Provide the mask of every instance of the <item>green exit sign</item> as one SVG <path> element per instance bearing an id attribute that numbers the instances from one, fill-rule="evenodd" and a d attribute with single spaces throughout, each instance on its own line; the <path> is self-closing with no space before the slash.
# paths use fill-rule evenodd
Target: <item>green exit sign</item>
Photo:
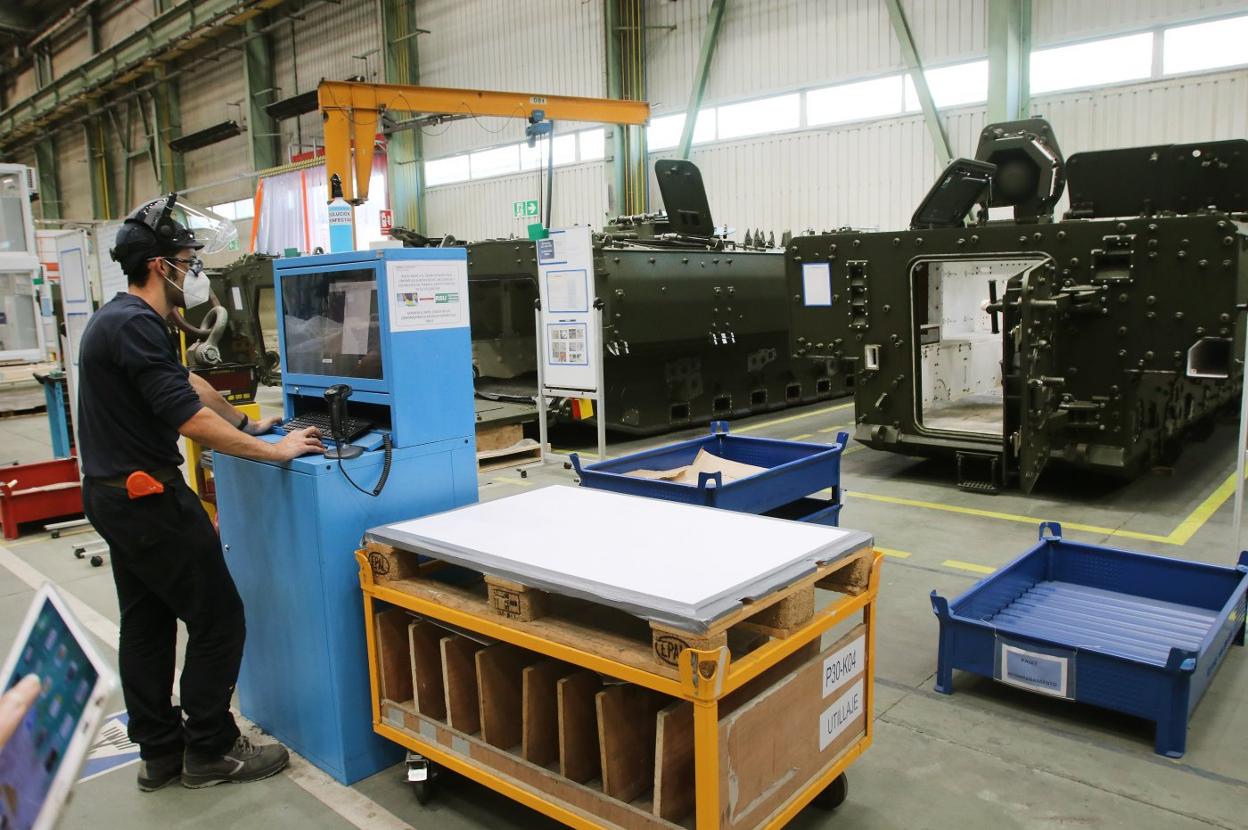
<path id="1" fill-rule="evenodd" d="M 538 216 L 538 203 L 536 199 L 513 201 L 513 218 L 518 219 Z"/>

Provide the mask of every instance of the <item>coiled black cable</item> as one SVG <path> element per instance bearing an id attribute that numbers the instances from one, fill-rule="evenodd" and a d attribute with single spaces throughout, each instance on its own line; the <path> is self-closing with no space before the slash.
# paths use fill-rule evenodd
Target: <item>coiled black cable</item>
<path id="1" fill-rule="evenodd" d="M 343 466 L 341 456 L 337 459 L 339 470 L 349 483 L 360 492 L 371 497 L 378 497 L 384 489 L 390 473 L 392 458 L 392 443 L 390 433 L 383 433 L 382 440 L 384 454 L 382 471 L 372 492 L 361 487 L 352 479 Z"/>

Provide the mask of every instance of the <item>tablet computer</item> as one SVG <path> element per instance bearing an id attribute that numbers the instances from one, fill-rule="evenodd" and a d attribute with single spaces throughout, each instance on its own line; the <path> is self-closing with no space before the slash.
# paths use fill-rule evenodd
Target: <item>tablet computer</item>
<path id="1" fill-rule="evenodd" d="M 112 670 L 100 658 L 61 597 L 51 585 L 45 584 L 36 594 L 0 675 L 4 691 L 13 688 L 25 675 L 36 674 L 42 682 L 42 692 L 6 744 L 0 750 L 0 827 L 4 830 L 49 830 L 54 826 L 103 719 L 104 709 L 116 682 Z"/>

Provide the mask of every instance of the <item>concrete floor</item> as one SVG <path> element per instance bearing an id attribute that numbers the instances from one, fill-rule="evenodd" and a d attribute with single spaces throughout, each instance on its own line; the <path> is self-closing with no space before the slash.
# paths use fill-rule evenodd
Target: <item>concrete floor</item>
<path id="1" fill-rule="evenodd" d="M 1207 441 L 1191 445 L 1172 470 L 1125 484 L 1053 469 L 1030 498 L 1008 492 L 994 497 L 962 492 L 953 487 L 951 467 L 852 447 L 843 459 L 844 526 L 869 530 L 890 554 L 884 569 L 879 618 L 875 744 L 849 772 L 850 798 L 832 814 L 809 808 L 790 825 L 799 828 L 1068 828 L 1243 828 L 1248 825 L 1248 695 L 1248 653 L 1234 648 L 1191 722 L 1188 754 L 1179 762 L 1152 754 L 1152 724 L 1083 706 L 1037 697 L 985 680 L 959 675 L 952 698 L 932 692 L 937 630 L 927 593 L 957 594 L 1034 543 L 1037 520 L 1061 520 L 1070 538 L 1193 559 L 1231 564 L 1237 555 L 1230 533 L 1234 427 L 1228 420 Z M 194 791 L 174 787 L 147 796 L 135 790 L 133 765 L 81 784 L 61 826 L 67 830 L 103 828 L 275 828 L 532 828 L 558 825 L 467 780 L 449 776 L 434 804 L 419 807 L 397 767 L 345 789 L 304 763 L 265 783 Z M 46 576 L 72 595 L 111 659 L 117 613 L 108 567 L 95 569 L 69 554 L 75 539 L 29 534 L 0 552 L 0 631 L 14 631 L 36 584 Z M 853 418 L 850 404 L 834 402 L 733 423 L 733 431 L 762 436 L 828 442 Z M 45 420 L 39 416 L 0 420 L 0 461 L 48 457 Z M 480 498 L 491 499 L 556 482 L 572 482 L 572 472 L 553 466 L 522 477 L 514 469 L 483 476 Z M 647 441 L 612 444 L 611 454 L 701 433 L 697 430 Z"/>

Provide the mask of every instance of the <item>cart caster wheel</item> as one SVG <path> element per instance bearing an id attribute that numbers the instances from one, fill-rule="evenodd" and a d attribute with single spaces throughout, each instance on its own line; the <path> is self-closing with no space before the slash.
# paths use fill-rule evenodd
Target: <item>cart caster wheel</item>
<path id="1" fill-rule="evenodd" d="M 417 803 L 423 806 L 428 805 L 436 793 L 441 770 L 433 763 L 416 753 L 409 752 L 406 760 L 407 774 L 407 780 L 412 787 Z"/>
<path id="2" fill-rule="evenodd" d="M 85 551 L 81 549 L 75 549 L 73 552 L 74 557 L 79 560 L 85 559 Z"/>
<path id="3" fill-rule="evenodd" d="M 527 479 L 527 470 L 520 470 L 519 474 L 522 479 Z"/>
<path id="4" fill-rule="evenodd" d="M 60 531 L 52 531 L 50 535 L 52 539 L 59 539 L 60 537 Z"/>
<path id="5" fill-rule="evenodd" d="M 436 785 L 430 779 L 425 781 L 415 782 L 412 785 L 417 803 L 423 806 L 428 805 L 433 798 Z"/>
<path id="6" fill-rule="evenodd" d="M 846 800 L 848 792 L 848 783 L 846 775 L 842 773 L 813 799 L 812 803 L 822 809 L 829 810 L 837 808 Z"/>
<path id="7" fill-rule="evenodd" d="M 103 564 L 103 560 L 102 556 L 96 555 L 91 556 L 89 561 L 92 567 L 101 567 Z"/>

